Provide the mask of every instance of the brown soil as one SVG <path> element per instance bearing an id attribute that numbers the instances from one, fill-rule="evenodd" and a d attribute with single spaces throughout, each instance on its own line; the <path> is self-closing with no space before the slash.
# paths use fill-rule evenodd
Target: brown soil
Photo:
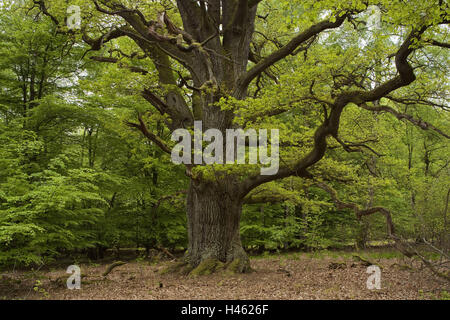
<path id="1" fill-rule="evenodd" d="M 351 258 L 313 258 L 307 255 L 293 256 L 288 257 L 276 256 L 251 260 L 254 273 L 237 275 L 223 274 L 215 274 L 207 276 L 191 277 L 178 274 L 162 274 L 168 263 L 151 264 L 147 262 L 132 262 L 115 268 L 106 278 L 101 277 L 108 265 L 81 265 L 83 277 L 81 290 L 68 290 L 64 284 L 68 276 L 63 268 L 53 271 L 3 273 L 0 279 L 0 299 L 162 299 L 166 300 L 177 299 L 185 300 L 196 299 L 223 299 L 227 300 L 272 299 L 295 300 L 312 299 L 439 299 L 445 296 L 444 290 L 448 290 L 448 285 L 431 275 L 428 270 L 413 270 L 399 266 L 403 263 L 396 259 L 385 259 L 377 260 L 383 267 L 381 274 L 381 290 L 368 290 L 365 283 L 370 275 L 366 273 L 367 267 Z"/>

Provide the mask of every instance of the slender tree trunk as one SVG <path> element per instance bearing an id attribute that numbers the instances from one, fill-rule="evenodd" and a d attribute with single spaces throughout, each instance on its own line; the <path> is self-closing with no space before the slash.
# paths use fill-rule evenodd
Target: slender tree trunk
<path id="1" fill-rule="evenodd" d="M 240 236 L 240 220 L 242 209 L 242 199 L 233 191 L 232 184 L 225 182 L 219 185 L 210 183 L 191 181 L 187 202 L 188 233 L 189 241 L 189 245 L 187 257 L 188 261 L 193 268 L 197 267 L 205 261 L 216 260 L 228 265 L 232 265 L 235 272 L 246 272 L 250 271 L 250 266 L 248 257 L 242 247 Z"/>

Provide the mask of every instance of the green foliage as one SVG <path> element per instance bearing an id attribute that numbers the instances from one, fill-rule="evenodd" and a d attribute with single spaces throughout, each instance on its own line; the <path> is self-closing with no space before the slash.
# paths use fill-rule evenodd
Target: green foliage
<path id="1" fill-rule="evenodd" d="M 187 189 L 188 181 L 183 168 L 172 165 L 169 158 L 156 145 L 125 125 L 141 116 L 151 132 L 155 132 L 170 146 L 167 116 L 150 106 L 141 95 L 142 88 L 150 88 L 159 97 L 172 90 L 181 93 L 189 103 L 198 98 L 185 87 L 161 83 L 154 61 L 139 55 L 141 48 L 129 38 L 121 38 L 107 43 L 96 55 L 120 60 L 119 64 L 100 64 L 89 58 L 79 32 L 69 33 L 66 26 L 55 26 L 49 17 L 39 13 L 37 7 L 28 10 L 14 4 L 16 10 L 0 9 L 0 264 L 40 264 L 65 255 L 88 253 L 99 259 L 105 249 L 165 247 L 171 249 L 187 247 L 185 195 L 179 192 Z M 413 44 L 424 49 L 409 57 L 416 67 L 417 81 L 376 102 L 445 130 L 448 125 L 448 53 L 440 48 L 428 45 L 430 40 L 445 41 L 449 29 L 436 25 L 440 13 L 434 1 L 343 1 L 289 1 L 267 0 L 260 3 L 252 49 L 259 58 L 265 57 L 319 20 L 335 16 L 344 9 L 363 10 L 353 22 L 346 21 L 341 28 L 324 33 L 313 40 L 308 48 L 279 62 L 250 85 L 248 99 L 240 100 L 223 95 L 215 107 L 236 113 L 235 123 L 250 129 L 280 129 L 282 164 L 288 166 L 309 153 L 313 146 L 316 129 L 330 112 L 329 102 L 339 94 L 377 85 L 396 75 L 389 57 L 398 49 L 399 41 L 410 28 L 426 22 L 433 24 L 420 43 Z M 435 241 L 448 242 L 449 145 L 447 141 L 432 130 L 424 131 L 389 114 L 371 112 L 350 104 L 342 115 L 338 141 L 332 137 L 328 138 L 329 147 L 324 158 L 310 169 L 316 181 L 292 177 L 263 185 L 248 195 L 257 197 L 274 196 L 276 201 L 244 205 L 240 230 L 243 246 L 256 250 L 301 249 L 313 250 L 386 240 L 386 223 L 383 216 L 364 217 L 359 222 L 350 209 L 338 210 L 329 195 L 314 184 L 318 181 L 325 181 L 334 187 L 341 201 L 356 203 L 362 208 L 381 206 L 390 209 L 399 234 L 411 239 L 424 238 Z M 81 6 L 83 14 L 83 32 L 93 37 L 117 22 L 95 10 L 93 1 L 71 1 Z M 258 170 L 257 166 L 224 165 L 193 169 L 193 174 L 212 180 L 219 172 L 223 177 L 235 175 L 243 179 Z M 147 19 L 157 19 L 157 15 L 172 5 L 170 1 L 126 1 L 128 5 L 139 6 Z M 373 11 L 365 10 L 368 4 L 382 8 L 380 29 L 365 27 Z M 66 14 L 67 1 L 51 0 L 51 13 L 62 22 Z M 186 68 L 174 62 L 172 67 L 191 84 Z M 169 9 L 174 24 L 181 25 L 181 16 Z M 130 67 L 146 69 L 146 74 L 133 72 Z M 355 145 L 345 152 L 341 142 Z"/>

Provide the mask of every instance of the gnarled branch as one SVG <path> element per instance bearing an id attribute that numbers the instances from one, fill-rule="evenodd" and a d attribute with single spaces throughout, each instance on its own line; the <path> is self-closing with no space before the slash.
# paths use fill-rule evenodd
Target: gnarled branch
<path id="1" fill-rule="evenodd" d="M 238 81 L 238 90 L 245 91 L 250 83 L 254 79 L 268 68 L 296 51 L 298 47 L 325 30 L 340 27 L 349 15 L 350 14 L 346 13 L 336 18 L 336 21 L 333 22 L 329 19 L 320 22 L 312 26 L 295 37 L 287 44 L 267 57 L 263 59 L 241 77 Z"/>
<path id="2" fill-rule="evenodd" d="M 407 60 L 409 56 L 415 49 L 413 45 L 414 41 L 420 38 L 427 28 L 427 26 L 418 29 L 414 29 L 405 40 L 400 47 L 395 56 L 397 72 L 400 74 L 370 91 L 356 90 L 358 91 L 345 92 L 336 97 L 331 107 L 331 111 L 329 116 L 315 132 L 313 148 L 306 156 L 291 166 L 280 168 L 277 174 L 270 176 L 264 176 L 260 175 L 251 177 L 246 180 L 243 185 L 243 190 L 244 196 L 249 193 L 252 189 L 262 184 L 279 179 L 295 175 L 294 176 L 313 178 L 307 169 L 321 160 L 324 156 L 328 147 L 327 140 L 327 136 L 338 136 L 341 115 L 345 107 L 350 103 L 361 105 L 367 102 L 379 100 L 393 91 L 406 86 L 415 81 L 416 77 L 413 69 Z"/>
<path id="3" fill-rule="evenodd" d="M 314 184 L 328 193 L 329 193 L 335 205 L 339 209 L 350 209 L 354 211 L 358 220 L 362 220 L 362 217 L 371 215 L 377 213 L 382 213 L 386 217 L 387 231 L 389 237 L 395 241 L 396 249 L 409 258 L 416 256 L 435 274 L 440 277 L 449 281 L 450 277 L 449 275 L 441 272 L 415 248 L 410 245 L 410 244 L 395 233 L 395 228 L 392 219 L 391 211 L 383 207 L 372 207 L 364 210 L 354 203 L 346 203 L 339 200 L 337 193 L 333 188 L 322 182 L 317 182 Z"/>
<path id="4" fill-rule="evenodd" d="M 374 112 L 385 112 L 393 114 L 397 119 L 402 120 L 404 119 L 415 125 L 423 130 L 432 130 L 436 132 L 449 140 L 450 136 L 426 121 L 414 119 L 415 118 L 407 114 L 401 113 L 392 108 L 388 106 L 383 106 L 385 105 L 375 107 L 371 107 L 366 104 L 361 104 L 360 107 L 367 110 Z"/>
<path id="5" fill-rule="evenodd" d="M 171 154 L 171 149 L 157 136 L 149 131 L 143 120 L 141 116 L 138 117 L 139 123 L 139 124 L 134 123 L 130 122 L 126 122 L 126 126 L 127 125 L 131 127 L 139 129 L 143 134 L 146 137 L 151 141 L 157 145 L 161 150 L 169 154 Z"/>

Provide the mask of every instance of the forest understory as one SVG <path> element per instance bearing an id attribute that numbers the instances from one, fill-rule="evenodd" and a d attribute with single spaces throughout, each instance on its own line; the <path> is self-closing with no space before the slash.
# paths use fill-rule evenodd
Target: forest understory
<path id="1" fill-rule="evenodd" d="M 326 300 L 330 299 L 337 300 L 441 300 L 450 298 L 448 284 L 433 275 L 419 264 L 409 262 L 397 252 L 385 248 L 366 250 L 362 252 L 326 251 L 307 253 L 303 252 L 280 254 L 265 254 L 251 258 L 251 265 L 254 271 L 247 274 L 233 274 L 221 272 L 203 276 L 192 276 L 166 272 L 175 262 L 158 255 L 151 258 L 137 258 L 113 269 L 107 276 L 103 276 L 110 263 L 92 263 L 80 264 L 82 277 L 80 290 L 68 290 L 65 283 L 69 276 L 62 264 L 58 267 L 44 267 L 36 271 L 15 270 L 0 274 L 0 299 L 27 300 L 126 300 L 130 299 L 161 300 L 200 300 L 204 299 L 223 300 Z M 368 290 L 366 284 L 368 277 L 367 268 L 369 263 L 373 263 L 381 267 L 381 289 Z"/>

